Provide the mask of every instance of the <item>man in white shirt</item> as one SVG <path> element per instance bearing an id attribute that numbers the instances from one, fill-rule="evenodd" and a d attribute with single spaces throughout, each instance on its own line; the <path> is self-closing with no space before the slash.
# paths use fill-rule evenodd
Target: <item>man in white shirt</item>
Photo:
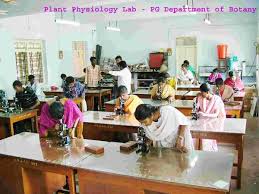
<path id="1" fill-rule="evenodd" d="M 29 84 L 28 82 L 27 87 L 30 87 L 34 92 L 37 96 L 39 98 L 43 97 L 45 96 L 38 84 L 37 84 L 35 80 L 35 76 L 33 75 L 29 75 L 28 78 Z"/>
<path id="2" fill-rule="evenodd" d="M 178 76 L 178 80 L 181 82 L 188 82 L 192 83 L 194 82 L 194 78 L 193 73 L 189 70 L 187 68 L 185 64 L 182 64 L 181 71 L 179 75 Z"/>
<path id="3" fill-rule="evenodd" d="M 109 71 L 109 75 L 110 74 L 114 76 L 118 76 L 118 87 L 120 86 L 124 86 L 126 87 L 128 92 L 129 92 L 130 95 L 131 91 L 131 80 L 132 78 L 131 73 L 125 61 L 122 61 L 118 64 L 120 68 L 120 71 Z"/>
<path id="4" fill-rule="evenodd" d="M 122 61 L 122 57 L 118 55 L 118 56 L 115 57 L 115 60 L 117 65 Z"/>

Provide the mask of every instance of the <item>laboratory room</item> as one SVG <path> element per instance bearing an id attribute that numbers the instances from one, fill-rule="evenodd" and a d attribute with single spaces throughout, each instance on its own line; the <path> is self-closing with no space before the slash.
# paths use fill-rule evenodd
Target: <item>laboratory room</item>
<path id="1" fill-rule="evenodd" d="M 259 12 L 259 0 L 163 0 L 157 1 L 137 0 L 0 0 L 0 194 L 259 194 Z"/>

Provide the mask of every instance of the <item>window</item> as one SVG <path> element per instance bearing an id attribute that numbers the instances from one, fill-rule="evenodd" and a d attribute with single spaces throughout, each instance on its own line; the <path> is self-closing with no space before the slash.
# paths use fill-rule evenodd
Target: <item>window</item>
<path id="1" fill-rule="evenodd" d="M 79 76 L 82 75 L 82 69 L 86 67 L 87 51 L 87 42 L 85 41 L 72 41 L 72 45 L 73 59 L 73 64 L 75 75 Z"/>
<path id="2" fill-rule="evenodd" d="M 15 45 L 16 66 L 17 72 L 17 79 L 21 81 L 24 84 L 26 84 L 28 75 L 32 74 L 33 75 L 35 76 L 35 80 L 39 83 L 43 83 L 45 81 L 44 79 L 43 50 L 43 41 L 41 40 L 16 40 Z"/>

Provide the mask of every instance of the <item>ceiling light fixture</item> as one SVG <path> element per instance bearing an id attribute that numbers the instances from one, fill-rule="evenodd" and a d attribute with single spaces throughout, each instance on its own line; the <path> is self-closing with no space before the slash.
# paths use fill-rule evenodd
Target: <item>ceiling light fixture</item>
<path id="1" fill-rule="evenodd" d="M 120 32 L 120 28 L 117 27 L 117 20 L 116 22 L 116 27 L 112 27 L 111 28 L 110 23 L 109 21 L 109 26 L 106 26 L 105 29 L 107 30 Z"/>
<path id="2" fill-rule="evenodd" d="M 194 0 L 192 0 L 192 8 L 194 8 Z M 196 15 L 198 13 L 194 12 L 191 12 L 192 15 Z"/>
<path id="3" fill-rule="evenodd" d="M 5 3 L 11 3 L 16 2 L 16 0 L 1 0 Z"/>
<path id="4" fill-rule="evenodd" d="M 73 14 L 73 21 L 71 20 L 65 20 L 63 19 L 63 15 L 61 11 L 61 18 L 59 19 L 55 19 L 55 22 L 59 24 L 64 24 L 76 26 L 80 26 L 80 23 L 75 21 L 75 14 Z"/>
<path id="5" fill-rule="evenodd" d="M 8 11 L 6 10 L 0 10 L 0 15 L 7 15 L 8 13 Z"/>
<path id="6" fill-rule="evenodd" d="M 204 20 L 204 23 L 210 25 L 211 24 L 210 17 L 209 13 L 207 13 Z"/>
<path id="7" fill-rule="evenodd" d="M 182 6 L 187 9 L 188 9 L 189 5 L 189 1 L 187 0 L 185 5 Z"/>
<path id="8" fill-rule="evenodd" d="M 190 11 L 190 13 L 188 8 L 194 8 L 194 0 L 191 1 L 191 5 L 189 5 L 189 0 L 186 0 L 186 4 L 182 6 L 184 7 L 182 8 L 188 9 L 187 15 L 195 15 L 198 13 Z"/>
<path id="9" fill-rule="evenodd" d="M 69 20 L 59 19 L 55 19 L 55 22 L 59 24 L 65 24 L 77 26 L 80 26 L 80 23 L 78 22 L 73 21 Z"/>

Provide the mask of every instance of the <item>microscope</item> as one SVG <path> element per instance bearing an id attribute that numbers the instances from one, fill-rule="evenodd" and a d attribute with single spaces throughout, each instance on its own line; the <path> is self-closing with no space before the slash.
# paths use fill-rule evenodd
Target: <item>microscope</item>
<path id="1" fill-rule="evenodd" d="M 162 90 L 161 86 L 158 86 L 157 99 L 158 100 L 162 100 Z"/>
<path id="2" fill-rule="evenodd" d="M 136 153 L 140 153 L 144 155 L 148 153 L 151 150 L 149 149 L 150 145 L 148 143 L 148 138 L 146 136 L 145 131 L 143 127 L 139 127 L 138 130 L 137 144 L 137 148 Z"/>
<path id="3" fill-rule="evenodd" d="M 116 115 L 124 115 L 125 113 L 125 102 L 120 96 L 119 100 L 120 104 L 120 108 L 116 110 Z"/>
<path id="4" fill-rule="evenodd" d="M 197 102 L 197 98 L 194 98 L 193 102 L 193 106 L 191 116 L 192 114 L 192 120 L 198 120 L 198 116 L 197 112 L 198 112 Z"/>
<path id="5" fill-rule="evenodd" d="M 11 111 L 8 101 L 7 96 L 5 91 L 1 90 L 0 91 L 0 109 L 5 113 L 10 113 Z"/>
<path id="6" fill-rule="evenodd" d="M 14 106 L 15 104 L 14 110 L 15 112 L 19 112 L 19 113 L 23 111 L 23 110 L 17 98 L 15 96 L 14 98 L 13 102 L 14 100 Z"/>
<path id="7" fill-rule="evenodd" d="M 101 79 L 102 80 L 98 81 L 98 87 L 96 87 L 100 90 L 101 90 L 103 85 L 104 85 L 104 81 Z"/>
<path id="8" fill-rule="evenodd" d="M 69 130 L 67 126 L 66 127 L 66 123 L 65 125 L 62 120 L 60 121 L 59 130 L 57 132 L 58 145 L 64 147 L 70 145 L 71 141 L 70 137 L 69 136 Z"/>

